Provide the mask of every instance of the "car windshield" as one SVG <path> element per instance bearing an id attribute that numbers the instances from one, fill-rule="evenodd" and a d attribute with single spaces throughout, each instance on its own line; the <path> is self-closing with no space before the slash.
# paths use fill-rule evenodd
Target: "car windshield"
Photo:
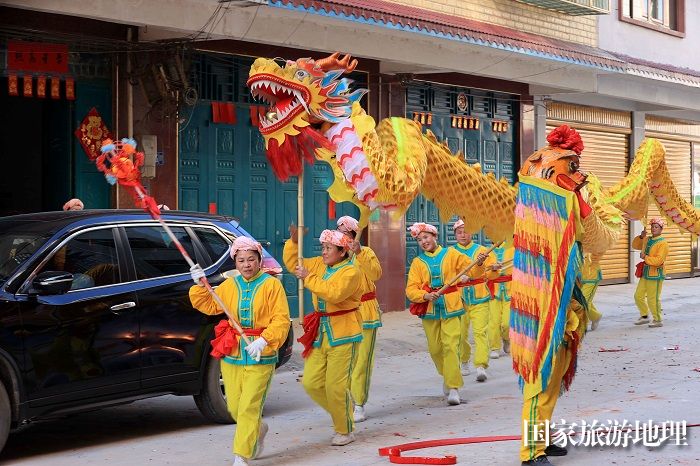
<path id="1" fill-rule="evenodd" d="M 42 222 L 18 222 L 0 221 L 0 283 L 4 282 L 46 242 L 53 235 L 53 231 L 48 231 Z"/>

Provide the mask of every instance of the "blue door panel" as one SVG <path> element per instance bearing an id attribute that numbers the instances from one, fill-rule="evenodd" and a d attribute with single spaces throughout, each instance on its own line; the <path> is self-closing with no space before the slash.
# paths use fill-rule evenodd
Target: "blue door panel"
<path id="1" fill-rule="evenodd" d="M 110 198 L 111 188 L 103 176 L 97 169 L 94 161 L 89 159 L 77 138 L 73 138 L 74 168 L 74 192 L 76 197 L 82 200 L 86 209 L 105 209 L 111 206 Z M 111 83 L 107 81 L 92 81 L 88 82 L 79 80 L 76 84 L 76 94 L 74 118 L 74 128 L 78 128 L 89 111 L 95 107 L 109 129 L 113 129 L 111 118 L 112 114 L 112 102 Z"/>

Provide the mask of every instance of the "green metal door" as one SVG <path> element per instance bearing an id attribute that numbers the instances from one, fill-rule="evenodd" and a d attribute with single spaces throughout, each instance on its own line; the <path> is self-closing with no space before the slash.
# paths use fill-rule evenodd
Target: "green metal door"
<path id="1" fill-rule="evenodd" d="M 105 209 L 111 206 L 110 196 L 111 190 L 102 173 L 98 171 L 93 160 L 89 159 L 77 138 L 73 137 L 73 158 L 74 196 L 82 200 L 86 209 Z M 111 82 L 102 80 L 86 81 L 77 80 L 76 85 L 76 97 L 73 116 L 73 127 L 74 131 L 79 126 L 91 108 L 95 107 L 109 129 L 113 131 L 112 120 L 112 101 Z"/>

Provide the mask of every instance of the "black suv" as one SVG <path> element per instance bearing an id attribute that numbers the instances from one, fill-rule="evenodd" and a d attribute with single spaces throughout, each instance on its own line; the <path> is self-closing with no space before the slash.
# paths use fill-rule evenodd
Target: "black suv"
<path id="1" fill-rule="evenodd" d="M 191 307 L 187 292 L 192 284 L 188 266 L 160 225 L 143 212 L 131 210 L 78 211 L 37 213 L 0 218 L 0 450 L 4 445 L 10 430 L 35 419 L 132 401 L 161 394 L 193 395 L 199 409 L 209 420 L 222 423 L 233 422 L 226 408 L 217 360 L 209 356 L 213 327 L 223 316 L 205 316 Z M 167 211 L 162 217 L 193 259 L 203 266 L 212 285 L 217 286 L 235 266 L 228 253 L 229 246 L 238 235 L 250 236 L 235 220 L 220 216 L 187 212 Z M 264 250 L 263 267 L 272 274 L 281 272 L 280 264 Z M 290 359 L 293 339 L 291 332 L 280 352 L 280 365 Z"/>

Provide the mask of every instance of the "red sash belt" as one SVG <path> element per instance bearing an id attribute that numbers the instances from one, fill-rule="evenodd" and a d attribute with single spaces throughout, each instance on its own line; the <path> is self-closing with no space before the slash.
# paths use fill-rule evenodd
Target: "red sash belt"
<path id="1" fill-rule="evenodd" d="M 374 291 L 362 295 L 361 300 L 361 302 L 364 302 L 372 300 L 376 298 L 376 291 Z"/>
<path id="2" fill-rule="evenodd" d="M 414 303 L 412 302 L 409 307 L 409 312 L 414 315 L 420 317 L 424 316 L 427 312 L 429 301 L 424 301 L 426 302 Z M 458 286 L 453 285 L 446 288 L 442 294 L 443 295 L 451 293 L 458 291 Z M 437 292 L 441 287 L 432 288 L 426 285 L 422 289 L 429 293 L 432 292 Z"/>
<path id="3" fill-rule="evenodd" d="M 457 284 L 457 287 L 462 288 L 462 287 L 473 286 L 480 284 L 482 284 L 486 282 L 486 278 L 480 278 L 478 279 L 470 279 L 466 282 L 461 282 Z"/>
<path id="4" fill-rule="evenodd" d="M 227 319 L 222 319 L 216 326 L 214 330 L 215 338 L 211 341 L 212 349 L 210 354 L 217 359 L 230 355 L 234 347 L 238 346 L 238 340 L 239 336 Z M 246 336 L 260 336 L 265 329 L 266 328 L 246 328 L 242 330 Z"/>
<path id="5" fill-rule="evenodd" d="M 320 318 L 323 316 L 335 317 L 357 311 L 359 308 L 352 308 L 354 309 L 342 310 L 330 313 L 323 312 L 314 312 L 305 316 L 302 325 L 304 333 L 301 337 L 296 340 L 304 346 L 302 354 L 303 359 L 307 357 L 313 348 L 313 344 L 318 336 L 320 325 Z"/>
<path id="6" fill-rule="evenodd" d="M 491 280 L 487 281 L 487 286 L 489 290 L 491 298 L 492 299 L 496 298 L 495 297 L 495 284 L 498 283 L 502 283 L 512 281 L 512 275 L 503 275 Z"/>

